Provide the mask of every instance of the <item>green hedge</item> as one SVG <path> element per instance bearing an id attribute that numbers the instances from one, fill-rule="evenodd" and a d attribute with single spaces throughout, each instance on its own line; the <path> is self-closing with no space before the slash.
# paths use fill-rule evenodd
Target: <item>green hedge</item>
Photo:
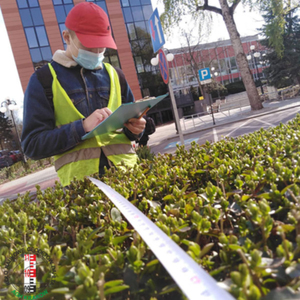
<path id="1" fill-rule="evenodd" d="M 175 154 L 158 155 L 151 161 L 144 160 L 131 171 L 109 170 L 103 180 L 135 205 L 211 275 L 232 293 L 235 298 L 251 300 L 266 299 L 300 299 L 300 184 L 299 128 L 300 116 L 292 122 L 267 130 L 261 130 L 242 137 L 225 139 L 213 144 L 207 143 L 201 146 L 194 143 L 189 151 L 179 146 Z M 117 211 L 107 197 L 88 180 L 81 182 L 74 181 L 69 188 L 63 188 L 57 183 L 55 188 L 42 191 L 38 189 L 36 201 L 32 201 L 27 193 L 12 203 L 6 201 L 0 208 L 0 266 L 0 287 L 3 282 L 3 266 L 13 251 L 29 246 L 41 249 L 51 257 L 55 265 L 57 277 L 44 299 L 185 299 L 175 283 L 133 228 Z M 11 292 L 14 288 L 5 286 L 0 291 L 0 299 L 18 299 Z M 49 272 L 39 264 L 39 271 L 44 281 L 49 277 Z"/>
<path id="2" fill-rule="evenodd" d="M 35 172 L 39 170 L 42 170 L 53 165 L 54 165 L 54 161 L 53 157 L 43 159 L 39 160 L 33 160 L 29 159 L 25 162 L 21 161 L 17 162 L 12 165 L 11 166 L 0 169 L 0 184 L 7 182 L 10 180 L 17 179 L 19 178 Z"/>
<path id="3" fill-rule="evenodd" d="M 225 85 L 226 88 L 229 94 L 233 94 L 243 92 L 245 91 L 245 87 L 243 81 L 239 81 L 237 82 L 233 82 Z"/>
<path id="4" fill-rule="evenodd" d="M 246 91 L 243 81 L 236 81 L 238 82 L 233 82 L 226 85 L 225 84 L 225 88 L 227 89 L 228 94 L 233 94 L 242 92 Z M 260 81 L 256 80 L 255 83 L 256 87 L 260 87 L 261 84 Z M 264 83 L 262 79 L 262 84 Z"/>

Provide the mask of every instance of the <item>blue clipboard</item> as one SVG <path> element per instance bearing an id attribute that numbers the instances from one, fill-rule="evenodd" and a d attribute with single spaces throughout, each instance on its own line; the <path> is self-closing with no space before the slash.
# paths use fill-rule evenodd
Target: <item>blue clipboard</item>
<path id="1" fill-rule="evenodd" d="M 124 123 L 126 123 L 129 119 L 134 118 L 138 118 L 141 114 L 147 107 L 151 108 L 170 94 L 166 94 L 157 97 L 153 99 L 146 100 L 138 102 L 125 103 L 118 107 L 111 115 L 98 125 L 94 129 L 83 136 L 81 140 L 85 140 L 105 133 L 112 132 L 119 129 L 124 127 Z"/>

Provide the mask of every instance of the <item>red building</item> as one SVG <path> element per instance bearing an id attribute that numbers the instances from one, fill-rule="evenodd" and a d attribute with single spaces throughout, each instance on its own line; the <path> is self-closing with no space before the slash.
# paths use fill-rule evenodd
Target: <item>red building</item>
<path id="1" fill-rule="evenodd" d="M 174 54 L 174 60 L 168 64 L 171 71 L 171 77 L 174 90 L 184 90 L 193 86 L 198 86 L 196 69 L 210 68 L 212 76 L 218 81 L 225 85 L 229 83 L 241 80 L 241 75 L 238 68 L 233 48 L 230 40 L 226 40 L 204 44 L 200 44 L 197 46 L 191 46 L 192 50 L 186 47 L 184 48 L 172 49 L 170 52 Z M 264 49 L 260 44 L 258 40 L 258 35 L 255 35 L 241 38 L 244 52 L 250 59 L 249 62 L 249 67 L 253 74 L 255 80 L 259 79 L 257 71 L 258 70 L 260 78 L 263 77 L 261 60 L 258 57 L 255 64 L 255 59 L 250 48 L 251 44 L 255 46 L 255 51 L 261 55 L 264 53 Z"/>

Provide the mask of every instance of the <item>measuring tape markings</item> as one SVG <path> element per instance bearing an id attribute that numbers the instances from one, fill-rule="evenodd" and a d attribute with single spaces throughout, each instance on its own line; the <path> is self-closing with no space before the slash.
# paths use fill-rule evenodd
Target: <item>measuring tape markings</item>
<path id="1" fill-rule="evenodd" d="M 89 177 L 90 180 L 100 189 L 104 192 L 127 219 L 152 251 L 187 297 L 191 300 L 199 300 L 201 295 L 201 300 L 218 300 L 222 298 L 222 300 L 233 300 L 234 298 L 228 293 L 217 285 L 217 282 L 198 265 L 195 261 L 155 224 L 137 208 L 126 199 L 110 187 L 99 180 Z"/>

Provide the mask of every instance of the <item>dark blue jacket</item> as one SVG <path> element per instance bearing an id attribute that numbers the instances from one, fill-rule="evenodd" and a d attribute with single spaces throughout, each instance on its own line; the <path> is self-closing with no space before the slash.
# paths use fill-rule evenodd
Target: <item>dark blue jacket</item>
<path id="1" fill-rule="evenodd" d="M 59 128 L 55 127 L 55 123 L 53 102 L 48 100 L 45 94 L 44 89 L 37 77 L 35 72 L 31 77 L 25 93 L 24 100 L 23 127 L 21 139 L 22 148 L 27 156 L 33 159 L 39 159 L 48 157 L 63 153 L 73 148 L 81 142 L 81 138 L 85 133 L 83 126 L 82 120 L 78 120 L 69 124 L 64 125 Z M 87 117 L 97 109 L 107 107 L 110 93 L 110 78 L 105 68 L 97 70 L 87 70 L 78 65 L 74 67 L 67 68 L 53 61 L 51 63 L 56 73 L 61 86 L 65 90 L 80 113 Z M 122 103 L 134 102 L 134 98 L 130 88 L 126 81 L 126 87 L 122 92 Z M 123 127 L 124 132 L 131 141 L 135 140 L 143 134 L 136 136 L 125 127 Z"/>

